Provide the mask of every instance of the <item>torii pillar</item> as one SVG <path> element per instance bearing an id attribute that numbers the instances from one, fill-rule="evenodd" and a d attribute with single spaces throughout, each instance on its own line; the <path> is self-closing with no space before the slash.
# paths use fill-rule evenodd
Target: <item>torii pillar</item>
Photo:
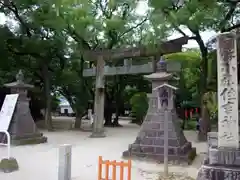
<path id="1" fill-rule="evenodd" d="M 84 56 L 88 59 L 97 61 L 96 74 L 95 98 L 94 107 L 94 118 L 93 129 L 92 133 L 90 137 L 105 137 L 104 130 L 104 93 L 105 89 L 104 78 L 104 72 L 105 60 L 113 61 L 113 60 L 117 59 L 121 59 L 137 57 L 147 57 L 154 56 L 158 54 L 164 55 L 165 54 L 169 54 L 179 52 L 181 52 L 182 48 L 182 46 L 188 42 L 189 37 L 188 38 L 187 36 L 176 39 L 165 42 L 162 42 L 158 44 L 156 44 L 156 48 L 150 48 L 146 46 L 127 48 L 120 49 L 104 50 L 88 51 L 84 52 Z"/>

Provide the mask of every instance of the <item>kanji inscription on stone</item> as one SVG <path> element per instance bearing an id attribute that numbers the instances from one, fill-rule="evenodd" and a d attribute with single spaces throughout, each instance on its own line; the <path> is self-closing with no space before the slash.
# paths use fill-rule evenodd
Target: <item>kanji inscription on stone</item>
<path id="1" fill-rule="evenodd" d="M 238 78 L 237 71 L 237 47 L 235 34 L 231 33 L 225 33 L 218 36 L 217 47 L 218 45 L 217 51 L 218 65 L 217 63 L 218 71 L 218 147 L 224 147 L 239 148 L 239 136 L 238 131 L 239 133 L 238 118 L 238 83 L 237 76 Z"/>

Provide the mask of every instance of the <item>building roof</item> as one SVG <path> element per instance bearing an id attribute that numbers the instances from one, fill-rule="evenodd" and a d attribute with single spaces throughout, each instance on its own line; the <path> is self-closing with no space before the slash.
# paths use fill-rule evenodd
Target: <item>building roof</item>
<path id="1" fill-rule="evenodd" d="M 164 72 L 155 72 L 157 73 L 153 73 L 149 75 L 147 75 L 143 76 L 147 79 L 154 80 L 168 80 L 172 78 L 173 76 L 173 74 L 172 73 Z"/>
<path id="2" fill-rule="evenodd" d="M 163 83 L 163 84 L 154 88 L 153 90 L 155 90 L 159 89 L 163 87 L 167 87 L 174 90 L 177 90 L 178 88 L 169 84 L 165 83 Z"/>
<path id="3" fill-rule="evenodd" d="M 13 87 L 20 88 L 31 88 L 35 87 L 32 85 L 17 81 L 15 82 L 13 82 L 4 84 L 5 87 L 9 87 L 9 88 Z"/>
<path id="4" fill-rule="evenodd" d="M 24 83 L 24 75 L 22 71 L 23 70 L 19 70 L 19 71 L 16 75 L 16 81 L 14 82 L 9 83 L 5 84 L 4 85 L 4 86 L 12 88 L 10 87 L 21 88 L 29 89 L 27 88 L 32 88 L 35 86 L 28 84 Z"/>
<path id="5" fill-rule="evenodd" d="M 61 101 L 59 105 L 60 106 L 70 106 L 69 102 L 65 101 Z"/>

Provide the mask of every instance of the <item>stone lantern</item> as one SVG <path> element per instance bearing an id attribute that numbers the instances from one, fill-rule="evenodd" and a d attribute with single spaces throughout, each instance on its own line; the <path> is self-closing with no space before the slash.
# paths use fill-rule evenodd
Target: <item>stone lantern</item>
<path id="1" fill-rule="evenodd" d="M 31 144 L 35 144 L 44 143 L 47 141 L 47 138 L 43 136 L 43 134 L 39 132 L 33 119 L 29 108 L 29 103 L 30 99 L 27 96 L 29 88 L 30 89 L 34 87 L 33 85 L 28 84 L 24 83 L 24 76 L 21 70 L 20 70 L 16 76 L 16 81 L 14 82 L 5 84 L 5 87 L 10 88 L 11 94 L 19 94 L 18 98 L 10 125 L 8 131 L 10 133 L 11 137 L 11 143 L 15 145 Z"/>
<path id="2" fill-rule="evenodd" d="M 168 156 L 169 161 L 176 163 L 191 163 L 196 155 L 196 149 L 192 147 L 191 143 L 187 141 L 180 127 L 180 124 L 176 114 L 176 111 L 174 105 L 174 92 L 177 88 L 169 84 L 170 82 L 175 81 L 172 73 L 167 71 L 167 64 L 162 57 L 158 63 L 157 62 L 156 72 L 145 76 L 145 78 L 152 82 L 152 92 L 149 96 L 149 106 L 148 111 L 139 133 L 136 139 L 133 144 L 129 145 L 128 150 L 123 152 L 123 157 L 134 157 L 148 159 L 163 163 L 164 159 L 164 112 L 166 109 L 171 112 L 168 121 Z"/>

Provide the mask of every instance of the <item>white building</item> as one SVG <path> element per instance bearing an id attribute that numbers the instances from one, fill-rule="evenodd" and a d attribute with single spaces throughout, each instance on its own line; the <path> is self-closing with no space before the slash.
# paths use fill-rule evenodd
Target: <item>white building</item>
<path id="1" fill-rule="evenodd" d="M 60 114 L 63 115 L 70 115 L 74 113 L 74 112 L 70 105 L 67 101 L 62 101 L 64 102 L 61 102 L 59 106 L 60 106 Z"/>

